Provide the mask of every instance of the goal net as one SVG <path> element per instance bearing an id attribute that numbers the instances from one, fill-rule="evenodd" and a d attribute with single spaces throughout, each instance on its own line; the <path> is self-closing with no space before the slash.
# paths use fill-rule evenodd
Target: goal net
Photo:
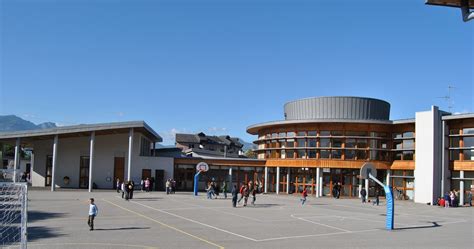
<path id="1" fill-rule="evenodd" d="M 27 184 L 0 182 L 0 248 L 16 248 L 27 249 Z"/>

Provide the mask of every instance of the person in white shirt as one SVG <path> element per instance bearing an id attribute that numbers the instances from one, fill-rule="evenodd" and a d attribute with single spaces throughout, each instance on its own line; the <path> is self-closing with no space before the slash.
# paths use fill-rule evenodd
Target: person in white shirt
<path id="1" fill-rule="evenodd" d="M 89 201 L 89 210 L 88 223 L 90 230 L 90 231 L 94 230 L 94 220 L 98 213 L 98 209 L 94 202 L 94 198 L 90 198 Z"/>

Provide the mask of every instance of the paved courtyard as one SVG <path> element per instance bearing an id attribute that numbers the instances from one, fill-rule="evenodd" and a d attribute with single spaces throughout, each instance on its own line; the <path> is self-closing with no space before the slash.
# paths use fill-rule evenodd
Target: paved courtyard
<path id="1" fill-rule="evenodd" d="M 207 200 L 204 193 L 195 198 L 189 193 L 178 193 L 170 196 L 160 192 L 146 193 L 136 192 L 133 201 L 125 201 L 114 191 L 98 191 L 90 194 L 83 191 L 70 191 L 64 190 L 53 193 L 46 191 L 29 191 L 29 248 L 112 248 L 116 249 L 127 248 L 473 248 L 474 208 L 455 208 L 447 209 L 405 202 L 396 202 L 395 213 L 395 231 L 385 231 L 385 207 L 382 199 L 381 206 L 360 203 L 357 199 L 308 198 L 307 204 L 302 207 L 297 196 L 258 195 L 256 206 L 232 208 L 230 199 Z M 89 231 L 86 223 L 88 208 L 87 199 L 94 197 L 99 208 L 95 231 Z"/>

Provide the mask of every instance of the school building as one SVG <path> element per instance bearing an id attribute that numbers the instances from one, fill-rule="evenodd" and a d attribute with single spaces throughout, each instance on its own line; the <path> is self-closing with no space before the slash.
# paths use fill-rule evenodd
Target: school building
<path id="1" fill-rule="evenodd" d="M 40 130 L 0 133 L 0 143 L 15 145 L 15 159 L 11 167 L 30 172 L 32 186 L 57 188 L 113 188 L 115 178 L 138 181 L 149 176 L 156 182 L 156 189 L 163 189 L 165 179 L 175 178 L 177 190 L 192 191 L 197 163 L 206 162 L 209 166 L 209 171 L 201 174 L 199 185 L 202 190 L 208 180 L 226 181 L 238 185 L 250 181 L 263 183 L 264 192 L 282 194 L 298 194 L 306 187 L 314 197 L 331 196 L 335 184 L 341 183 L 341 196 L 358 198 L 360 189 L 365 186 L 370 196 L 374 195 L 375 183 L 359 179 L 359 169 L 365 163 L 370 162 L 378 168 L 378 179 L 394 187 L 396 196 L 420 203 L 433 203 L 447 191 L 455 189 L 460 191 L 460 201 L 465 201 L 464 191 L 474 191 L 474 113 L 453 115 L 434 106 L 429 110 L 414 113 L 415 118 L 400 120 L 389 120 L 390 104 L 385 101 L 371 98 L 351 97 L 318 97 L 287 102 L 284 107 L 284 119 L 248 126 L 247 132 L 256 136 L 257 159 L 232 157 L 184 156 L 174 150 L 161 153 L 154 146 L 163 139 L 143 121 L 71 126 Z M 32 151 L 30 163 L 21 163 L 27 170 L 20 167 L 20 148 L 27 148 Z"/>
<path id="2" fill-rule="evenodd" d="M 115 188 L 115 179 L 126 180 L 132 180 L 139 183 L 142 178 L 155 178 L 155 186 L 161 188 L 165 179 L 173 177 L 173 157 L 157 157 L 153 155 L 155 143 L 163 141 L 161 137 L 143 121 L 125 122 L 70 126 L 47 129 L 0 133 L 0 143 L 15 145 L 14 159 L 12 165 L 12 169 L 18 169 L 11 178 L 18 180 L 20 172 L 27 172 L 30 176 L 32 187 L 51 187 L 52 192 L 57 188 L 84 188 L 90 191 L 94 188 Z M 31 151 L 30 165 L 27 169 L 20 165 L 20 151 L 23 147 Z"/>

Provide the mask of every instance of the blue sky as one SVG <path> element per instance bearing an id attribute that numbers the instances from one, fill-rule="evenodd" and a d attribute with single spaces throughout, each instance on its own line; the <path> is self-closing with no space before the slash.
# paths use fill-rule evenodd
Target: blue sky
<path id="1" fill-rule="evenodd" d="M 134 1 L 104 0 L 0 0 L 0 114 L 14 114 L 37 123 L 51 121 L 62 125 L 133 120 L 144 120 L 163 136 L 166 144 L 171 144 L 174 132 L 203 132 L 213 134 L 230 134 L 251 141 L 256 137 L 246 134 L 246 126 L 257 123 L 283 119 L 284 102 L 304 97 L 342 95 L 375 97 L 391 102 L 391 119 L 412 118 L 416 111 L 427 110 L 433 104 L 447 110 L 447 101 L 439 98 L 448 94 L 448 84 L 456 87 L 452 92 L 454 112 L 474 112 L 474 49 L 474 22 L 463 23 L 458 9 L 423 5 L 425 0 L 311 0 L 204 0 Z"/>

